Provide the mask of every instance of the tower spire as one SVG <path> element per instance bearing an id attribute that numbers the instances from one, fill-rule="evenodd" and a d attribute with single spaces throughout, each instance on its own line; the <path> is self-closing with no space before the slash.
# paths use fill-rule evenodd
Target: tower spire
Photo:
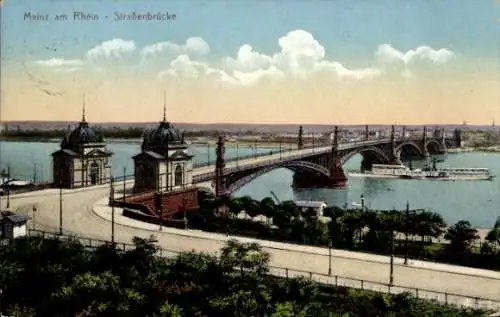
<path id="1" fill-rule="evenodd" d="M 85 93 L 83 93 L 83 97 L 82 114 L 82 122 L 86 122 L 86 112 L 85 114 L 86 108 L 85 110 L 86 104 L 86 97 Z"/>
<path id="2" fill-rule="evenodd" d="M 163 122 L 166 122 L 166 97 L 165 90 L 163 90 Z"/>

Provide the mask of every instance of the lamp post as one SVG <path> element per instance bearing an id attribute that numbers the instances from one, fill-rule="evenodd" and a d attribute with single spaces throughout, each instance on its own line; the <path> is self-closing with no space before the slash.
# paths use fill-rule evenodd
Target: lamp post
<path id="1" fill-rule="evenodd" d="M 184 229 L 187 229 L 188 226 L 188 222 L 186 210 L 186 197 L 183 197 L 183 205 L 184 221 Z"/>
<path id="2" fill-rule="evenodd" d="M 408 265 L 408 230 L 404 230 L 406 231 L 405 236 L 405 250 L 404 265 Z M 410 215 L 409 214 L 409 201 L 407 201 L 406 206 L 406 216 Z M 404 222 L 407 223 L 407 220 Z M 409 218 L 407 217 L 406 217 L 407 219 Z"/>
<path id="3" fill-rule="evenodd" d="M 111 215 L 111 243 L 114 244 L 115 244 L 115 217 L 114 198 L 114 179 L 111 175 L 111 182 L 110 195 Z"/>
<path id="4" fill-rule="evenodd" d="M 162 185 L 162 179 L 160 175 L 159 182 L 159 189 L 157 190 L 156 201 L 156 207 L 158 211 L 159 223 L 159 231 L 162 231 L 163 210 L 162 205 L 162 189 L 161 191 Z M 168 186 L 167 189 L 168 191 Z"/>
<path id="5" fill-rule="evenodd" d="M 37 180 L 37 164 L 35 163 L 34 162 L 33 178 L 33 183 L 36 184 Z"/>
<path id="6" fill-rule="evenodd" d="M 36 229 L 36 215 L 37 209 L 35 205 L 32 208 L 33 215 L 33 219 L 32 230 L 35 231 Z"/>
<path id="7" fill-rule="evenodd" d="M 7 195 L 7 208 L 10 208 L 10 190 L 9 186 L 6 187 Z M 10 175 L 10 165 L 8 166 L 7 175 L 7 182 L 9 181 L 11 176 Z"/>
<path id="8" fill-rule="evenodd" d="M 257 157 L 257 139 L 255 139 L 254 142 L 254 159 L 258 158 Z"/>
<path id="9" fill-rule="evenodd" d="M 332 248 L 332 240 L 330 239 L 328 243 L 329 253 L 329 262 L 328 275 L 331 276 L 332 274 L 332 258 L 331 254 Z"/>
<path id="10" fill-rule="evenodd" d="M 62 179 L 59 183 L 59 235 L 62 235 L 63 233 L 63 210 L 62 185 Z"/>
<path id="11" fill-rule="evenodd" d="M 126 201 L 126 168 L 124 165 L 123 172 L 123 202 L 125 205 Z"/>
<path id="12" fill-rule="evenodd" d="M 7 193 L 7 203 L 6 207 L 7 209 L 10 208 L 10 187 L 9 189 L 7 185 L 6 189 Z"/>
<path id="13" fill-rule="evenodd" d="M 237 140 L 236 145 L 236 167 L 238 167 L 239 155 L 239 144 Z"/>
<path id="14" fill-rule="evenodd" d="M 282 158 L 282 138 L 280 135 L 279 142 L 279 157 L 281 161 Z"/>
<path id="15" fill-rule="evenodd" d="M 208 139 L 207 142 L 207 165 L 210 165 L 210 144 Z"/>
<path id="16" fill-rule="evenodd" d="M 390 272 L 389 281 L 389 285 L 393 286 L 394 276 L 394 228 L 391 228 L 391 245 L 390 264 Z"/>

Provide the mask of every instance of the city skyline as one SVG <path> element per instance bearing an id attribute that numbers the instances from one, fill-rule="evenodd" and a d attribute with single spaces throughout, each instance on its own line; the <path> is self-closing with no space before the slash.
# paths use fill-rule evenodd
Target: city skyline
<path id="1" fill-rule="evenodd" d="M 284 2 L 249 2 L 229 3 L 224 1 L 191 5 L 177 1 L 166 4 L 151 0 L 145 5 L 137 1 L 120 2 L 116 1 L 6 1 L 2 9 L 2 121 L 40 120 L 49 121 L 79 121 L 85 92 L 87 119 L 92 122 L 153 122 L 161 119 L 163 111 L 162 90 L 167 93 L 167 116 L 170 121 L 195 123 L 332 124 L 459 124 L 463 122 L 488 125 L 500 117 L 500 94 L 498 88 L 498 50 L 497 39 L 499 10 L 497 1 L 410 1 L 403 3 L 392 0 L 350 2 L 346 1 Z M 133 12 L 164 16 L 165 21 L 114 21 Z M 48 21 L 32 19 L 37 14 L 50 16 Z M 68 20 L 54 21 L 64 14 Z"/>

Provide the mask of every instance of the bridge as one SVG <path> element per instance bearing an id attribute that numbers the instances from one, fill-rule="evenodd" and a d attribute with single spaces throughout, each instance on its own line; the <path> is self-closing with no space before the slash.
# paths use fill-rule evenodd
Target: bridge
<path id="1" fill-rule="evenodd" d="M 300 131 L 297 150 L 275 153 L 247 158 L 236 158 L 226 161 L 224 157 L 224 139 L 219 137 L 216 152 L 216 160 L 215 165 L 195 166 L 193 177 L 193 184 L 211 182 L 217 196 L 230 195 L 261 175 L 278 168 L 287 168 L 294 171 L 294 184 L 300 187 L 329 187 L 334 188 L 345 187 L 347 180 L 341 165 L 357 154 L 363 155 L 362 169 L 370 169 L 372 164 L 401 164 L 401 158 L 405 156 L 419 156 L 424 158 L 434 154 L 443 154 L 447 152 L 447 147 L 452 146 L 455 141 L 446 139 L 442 130 L 435 131 L 432 137 L 428 136 L 426 127 L 424 127 L 422 136 L 412 137 L 405 137 L 404 133 L 396 138 L 395 126 L 391 126 L 391 137 L 370 139 L 367 132 L 363 141 L 339 142 L 339 128 L 335 127 L 331 145 L 318 147 L 307 148 L 303 146 L 302 134 Z"/>

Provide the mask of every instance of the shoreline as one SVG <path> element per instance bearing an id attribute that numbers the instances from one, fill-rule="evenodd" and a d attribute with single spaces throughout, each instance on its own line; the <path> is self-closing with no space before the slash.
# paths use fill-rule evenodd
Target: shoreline
<path id="1" fill-rule="evenodd" d="M 274 140 L 266 141 L 260 139 L 257 142 L 253 140 L 227 140 L 223 143 L 227 146 L 236 146 L 236 144 L 242 145 L 245 147 L 253 147 L 256 143 L 258 148 L 279 148 L 280 144 L 279 142 Z M 62 139 L 46 138 L 0 138 L 0 141 L 9 142 L 17 142 L 50 143 L 60 143 Z M 140 144 L 143 142 L 142 138 L 111 138 L 107 137 L 104 143 L 113 143 L 136 144 Z M 188 140 L 188 145 L 206 145 L 215 146 L 217 142 L 217 138 L 199 138 L 194 140 Z M 281 145 L 285 151 L 290 148 L 290 145 L 295 145 L 296 147 L 296 142 L 287 142 L 289 143 L 282 142 Z M 318 147 L 323 147 L 324 145 L 317 143 Z M 309 144 L 303 144 L 306 146 Z"/>
<path id="2" fill-rule="evenodd" d="M 226 145 L 233 145 L 238 144 L 252 147 L 257 142 L 257 146 L 264 145 L 267 147 L 274 147 L 278 148 L 280 145 L 279 139 L 264 140 L 258 137 L 252 138 L 244 136 L 242 139 L 237 139 L 233 138 L 224 140 Z M 452 148 L 447 151 L 448 154 L 466 153 L 472 152 L 481 153 L 500 153 L 500 145 L 494 145 L 496 146 L 484 147 L 474 147 Z M 63 138 L 27 137 L 0 137 L 0 141 L 9 142 L 27 142 L 50 143 L 60 143 Z M 105 143 L 141 144 L 144 139 L 140 138 L 106 137 Z M 190 145 L 214 145 L 218 142 L 216 137 L 196 137 L 187 140 Z M 296 145 L 295 140 L 291 142 L 281 142 L 281 144 L 284 149 L 288 149 L 292 145 Z M 316 147 L 323 147 L 328 145 L 318 142 Z M 306 141 L 304 146 L 310 146 L 313 144 Z"/>

